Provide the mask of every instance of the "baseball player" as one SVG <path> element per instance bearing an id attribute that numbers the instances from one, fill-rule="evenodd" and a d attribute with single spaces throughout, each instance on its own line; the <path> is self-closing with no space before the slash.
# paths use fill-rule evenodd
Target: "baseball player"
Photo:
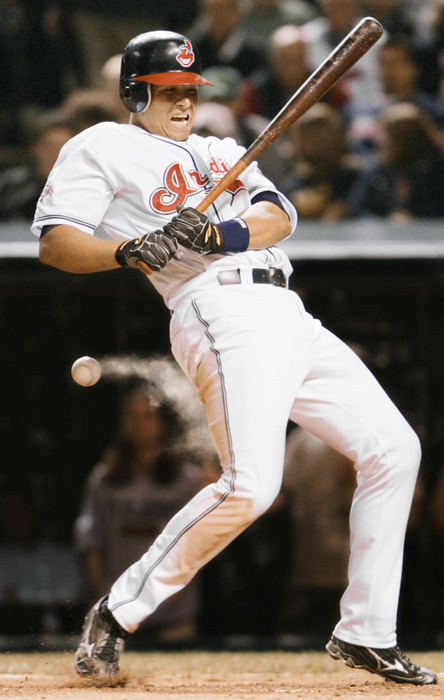
<path id="1" fill-rule="evenodd" d="M 341 617 L 326 648 L 331 656 L 394 681 L 424 685 L 438 682 L 434 671 L 415 665 L 396 645 L 396 618 L 405 531 L 420 459 L 419 439 L 366 367 L 351 350 L 306 311 L 299 296 L 287 287 L 292 268 L 286 254 L 275 244 L 291 234 L 296 225 L 296 211 L 253 162 L 203 215 L 194 208 L 244 151 L 232 140 L 191 134 L 202 78 L 196 46 L 180 34 L 155 30 L 132 38 L 123 52 L 120 95 L 130 114 L 129 124 L 100 123 L 75 136 L 62 149 L 39 200 L 32 229 L 40 238 L 40 261 L 70 272 L 87 273 L 126 266 L 144 271 L 172 313 L 170 333 L 173 355 L 195 386 L 206 409 L 210 431 L 218 451 L 223 472 L 218 482 L 207 486 L 173 517 L 143 557 L 128 568 L 88 613 L 75 661 L 80 675 L 116 673 L 125 638 L 170 595 L 183 588 L 201 568 L 272 504 L 281 487 L 287 422 L 289 417 L 353 461 L 357 472 L 357 486 L 351 510 L 351 549 L 348 586 L 341 600 Z M 109 235 L 109 240 L 93 236 L 99 226 Z"/>

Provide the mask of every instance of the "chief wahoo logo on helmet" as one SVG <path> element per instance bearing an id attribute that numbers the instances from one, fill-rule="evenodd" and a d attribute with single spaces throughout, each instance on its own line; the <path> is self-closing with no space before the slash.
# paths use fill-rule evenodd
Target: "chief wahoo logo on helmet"
<path id="1" fill-rule="evenodd" d="M 185 40 L 184 44 L 179 47 L 179 51 L 175 59 L 184 67 L 188 67 L 194 62 L 195 58 L 194 52 L 190 40 Z"/>

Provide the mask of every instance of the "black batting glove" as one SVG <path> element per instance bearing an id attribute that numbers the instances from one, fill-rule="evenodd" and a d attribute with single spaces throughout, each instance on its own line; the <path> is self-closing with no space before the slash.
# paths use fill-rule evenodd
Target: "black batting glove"
<path id="1" fill-rule="evenodd" d="M 140 263 L 145 263 L 151 270 L 156 271 L 161 270 L 178 250 L 178 246 L 176 240 L 162 230 L 158 230 L 146 234 L 136 239 L 131 239 L 120 244 L 116 250 L 115 255 L 116 260 L 121 266 L 138 267 Z"/>
<path id="2" fill-rule="evenodd" d="M 170 223 L 164 226 L 164 230 L 169 236 L 173 236 L 180 244 L 189 249 L 204 255 L 214 253 L 224 253 L 224 238 L 220 228 L 216 225 L 211 223 L 206 215 L 191 207 L 187 207 L 180 210 L 178 215 L 173 218 Z"/>

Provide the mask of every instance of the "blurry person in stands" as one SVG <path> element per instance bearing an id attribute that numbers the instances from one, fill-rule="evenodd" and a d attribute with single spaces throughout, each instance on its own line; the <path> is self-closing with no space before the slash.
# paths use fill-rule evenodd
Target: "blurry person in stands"
<path id="1" fill-rule="evenodd" d="M 374 137 L 375 117 L 379 113 L 381 98 L 381 89 L 377 69 L 377 59 L 382 37 L 336 84 L 327 96 L 327 101 L 341 111 L 342 115 L 346 122 L 349 141 L 354 150 L 360 152 L 368 139 L 373 145 Z M 301 29 L 307 43 L 307 61 L 310 73 L 318 67 L 353 28 L 363 16 L 362 5 L 354 0 L 319 0 L 321 15 L 303 25 Z"/>
<path id="2" fill-rule="evenodd" d="M 196 21 L 189 29 L 187 33 L 198 46 L 203 70 L 214 65 L 228 65 L 237 69 L 243 76 L 247 76 L 263 62 L 264 52 L 250 44 L 248 32 L 240 25 L 241 13 L 241 0 L 202 0 L 200 12 Z"/>
<path id="3" fill-rule="evenodd" d="M 223 105 L 231 111 L 227 115 L 227 135 L 235 135 L 234 137 L 239 144 L 248 147 L 267 126 L 268 120 L 259 114 L 247 111 L 246 97 L 240 72 L 230 66 L 213 66 L 204 71 L 204 76 L 213 85 L 209 86 L 202 85 L 199 92 L 200 104 L 197 116 L 198 120 L 209 115 L 211 108 L 205 111 L 201 109 L 207 103 Z M 286 136 L 281 137 L 268 148 L 264 152 L 258 159 L 259 165 L 263 173 L 279 186 L 282 185 L 285 172 L 286 154 Z"/>
<path id="4" fill-rule="evenodd" d="M 97 78 L 97 87 L 105 93 L 116 115 L 116 122 L 128 124 L 128 111 L 120 97 L 120 74 L 122 54 L 115 54 L 105 61 Z"/>
<path id="5" fill-rule="evenodd" d="M 28 220 L 33 218 L 38 199 L 61 148 L 67 141 L 81 131 L 102 121 L 117 121 L 117 115 L 114 110 L 112 102 L 104 91 L 91 89 L 79 89 L 69 93 L 59 109 L 36 115 L 31 109 L 24 117 L 25 132 L 28 140 L 28 156 L 24 163 L 7 169 L 0 174 L 0 220 Z"/>
<path id="6" fill-rule="evenodd" d="M 109 96 L 104 90 L 89 88 L 75 90 L 69 94 L 62 105 L 62 111 L 65 112 L 75 129 L 76 134 L 91 126 L 104 121 L 117 121 L 119 115 L 115 109 L 114 103 Z"/>
<path id="7" fill-rule="evenodd" d="M 402 35 L 413 39 L 415 35 L 415 27 L 412 16 L 413 4 L 404 0 L 364 0 L 361 3 L 363 13 L 376 19 L 381 23 L 389 37 Z"/>
<path id="8" fill-rule="evenodd" d="M 221 139 L 226 138 L 232 138 L 238 141 L 238 127 L 232 110 L 227 106 L 219 103 L 211 102 L 207 102 L 199 105 L 197 109 L 195 119 L 193 125 L 193 132 L 203 137 L 212 136 L 216 136 Z"/>
<path id="9" fill-rule="evenodd" d="M 381 106 L 397 102 L 412 102 L 420 107 L 442 128 L 444 124 L 444 104 L 433 96 L 418 88 L 418 83 L 420 71 L 420 55 L 418 55 L 412 42 L 402 36 L 388 39 L 380 49 L 379 58 L 379 71 L 383 93 Z"/>
<path id="10" fill-rule="evenodd" d="M 63 4 L 69 5 L 70 11 L 70 19 L 78 44 L 81 49 L 81 56 L 85 71 L 85 79 L 82 84 L 88 87 L 96 87 L 96 79 L 102 66 L 109 57 L 121 51 L 131 38 L 141 33 L 169 26 L 180 32 L 192 21 L 197 11 L 198 0 L 187 0 L 187 2 L 173 2 L 152 0 L 144 3 L 140 0 L 82 0 L 63 0 Z M 36 0 L 27 0 L 34 3 Z"/>
<path id="11" fill-rule="evenodd" d="M 271 32 L 283 25 L 290 24 L 300 25 L 314 18 L 317 14 L 315 4 L 309 0 L 247 0 L 244 5 L 244 10 L 242 14 L 241 26 L 248 32 L 249 39 L 256 46 L 262 50 L 268 41 Z"/>
<path id="12" fill-rule="evenodd" d="M 402 222 L 417 218 L 439 218 L 444 216 L 444 152 L 443 135 L 424 111 L 412 103 L 398 103 L 385 109 L 380 118 L 380 141 L 377 163 L 361 176 L 354 186 L 350 199 L 350 215 L 357 217 L 384 217 L 396 222 Z"/>
<path id="13" fill-rule="evenodd" d="M 444 99 L 444 0 L 433 0 L 432 5 L 429 10 L 424 12 L 426 19 L 426 32 L 423 40 L 420 44 L 420 72 L 419 83 L 422 89 L 440 99 Z"/>
<path id="14" fill-rule="evenodd" d="M 202 85 L 199 92 L 199 100 L 201 105 L 208 102 L 221 104 L 229 107 L 237 123 L 238 134 L 237 139 L 239 144 L 248 147 L 261 132 L 268 123 L 266 119 L 258 114 L 246 111 L 245 96 L 242 89 L 242 75 L 238 70 L 230 66 L 212 66 L 204 71 L 204 76 L 212 85 Z"/>
<path id="15" fill-rule="evenodd" d="M 309 73 L 307 54 L 307 44 L 303 33 L 294 23 L 278 27 L 270 36 L 267 45 L 267 59 L 265 65 L 259 64 L 257 69 L 245 82 L 243 88 L 245 92 L 246 107 L 248 111 L 258 113 L 269 119 L 273 118 L 305 80 Z"/>
<path id="16" fill-rule="evenodd" d="M 327 221 L 337 221 L 347 216 L 347 200 L 361 170 L 361 163 L 355 155 L 350 154 L 347 145 L 345 125 L 340 115 L 330 106 L 324 103 L 317 103 L 293 125 L 290 131 L 294 144 L 293 170 L 284 181 L 283 191 L 296 207 L 301 219 L 317 219 Z"/>
<path id="17" fill-rule="evenodd" d="M 141 557 L 153 542 L 158 532 L 169 520 L 201 487 L 202 472 L 184 450 L 184 425 L 174 403 L 150 381 L 138 385 L 125 396 L 121 407 L 117 432 L 98 464 L 94 467 L 86 482 L 82 504 L 75 528 L 77 547 L 83 558 L 91 599 L 104 595 L 113 581 L 134 561 Z M 182 591 L 168 599 L 144 624 L 144 629 L 154 636 L 167 640 L 185 640 L 193 637 L 196 632 L 198 605 L 198 582 L 194 581 Z"/>
<path id="18" fill-rule="evenodd" d="M 76 132 L 74 125 L 68 118 L 57 111 L 53 111 L 30 119 L 26 129 L 28 144 L 27 150 L 29 158 L 24 163 L 7 169 L 0 174 L 0 220 L 32 220 L 38 200 L 50 171 L 55 163 L 61 148 Z"/>

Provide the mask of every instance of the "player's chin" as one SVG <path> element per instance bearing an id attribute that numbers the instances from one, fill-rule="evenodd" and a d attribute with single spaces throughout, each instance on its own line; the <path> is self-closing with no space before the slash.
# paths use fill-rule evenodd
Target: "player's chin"
<path id="1" fill-rule="evenodd" d="M 192 125 L 192 121 L 190 118 L 189 120 L 177 121 L 171 121 L 168 126 L 168 136 L 173 139 L 178 140 L 186 140 L 189 136 L 191 132 Z"/>

